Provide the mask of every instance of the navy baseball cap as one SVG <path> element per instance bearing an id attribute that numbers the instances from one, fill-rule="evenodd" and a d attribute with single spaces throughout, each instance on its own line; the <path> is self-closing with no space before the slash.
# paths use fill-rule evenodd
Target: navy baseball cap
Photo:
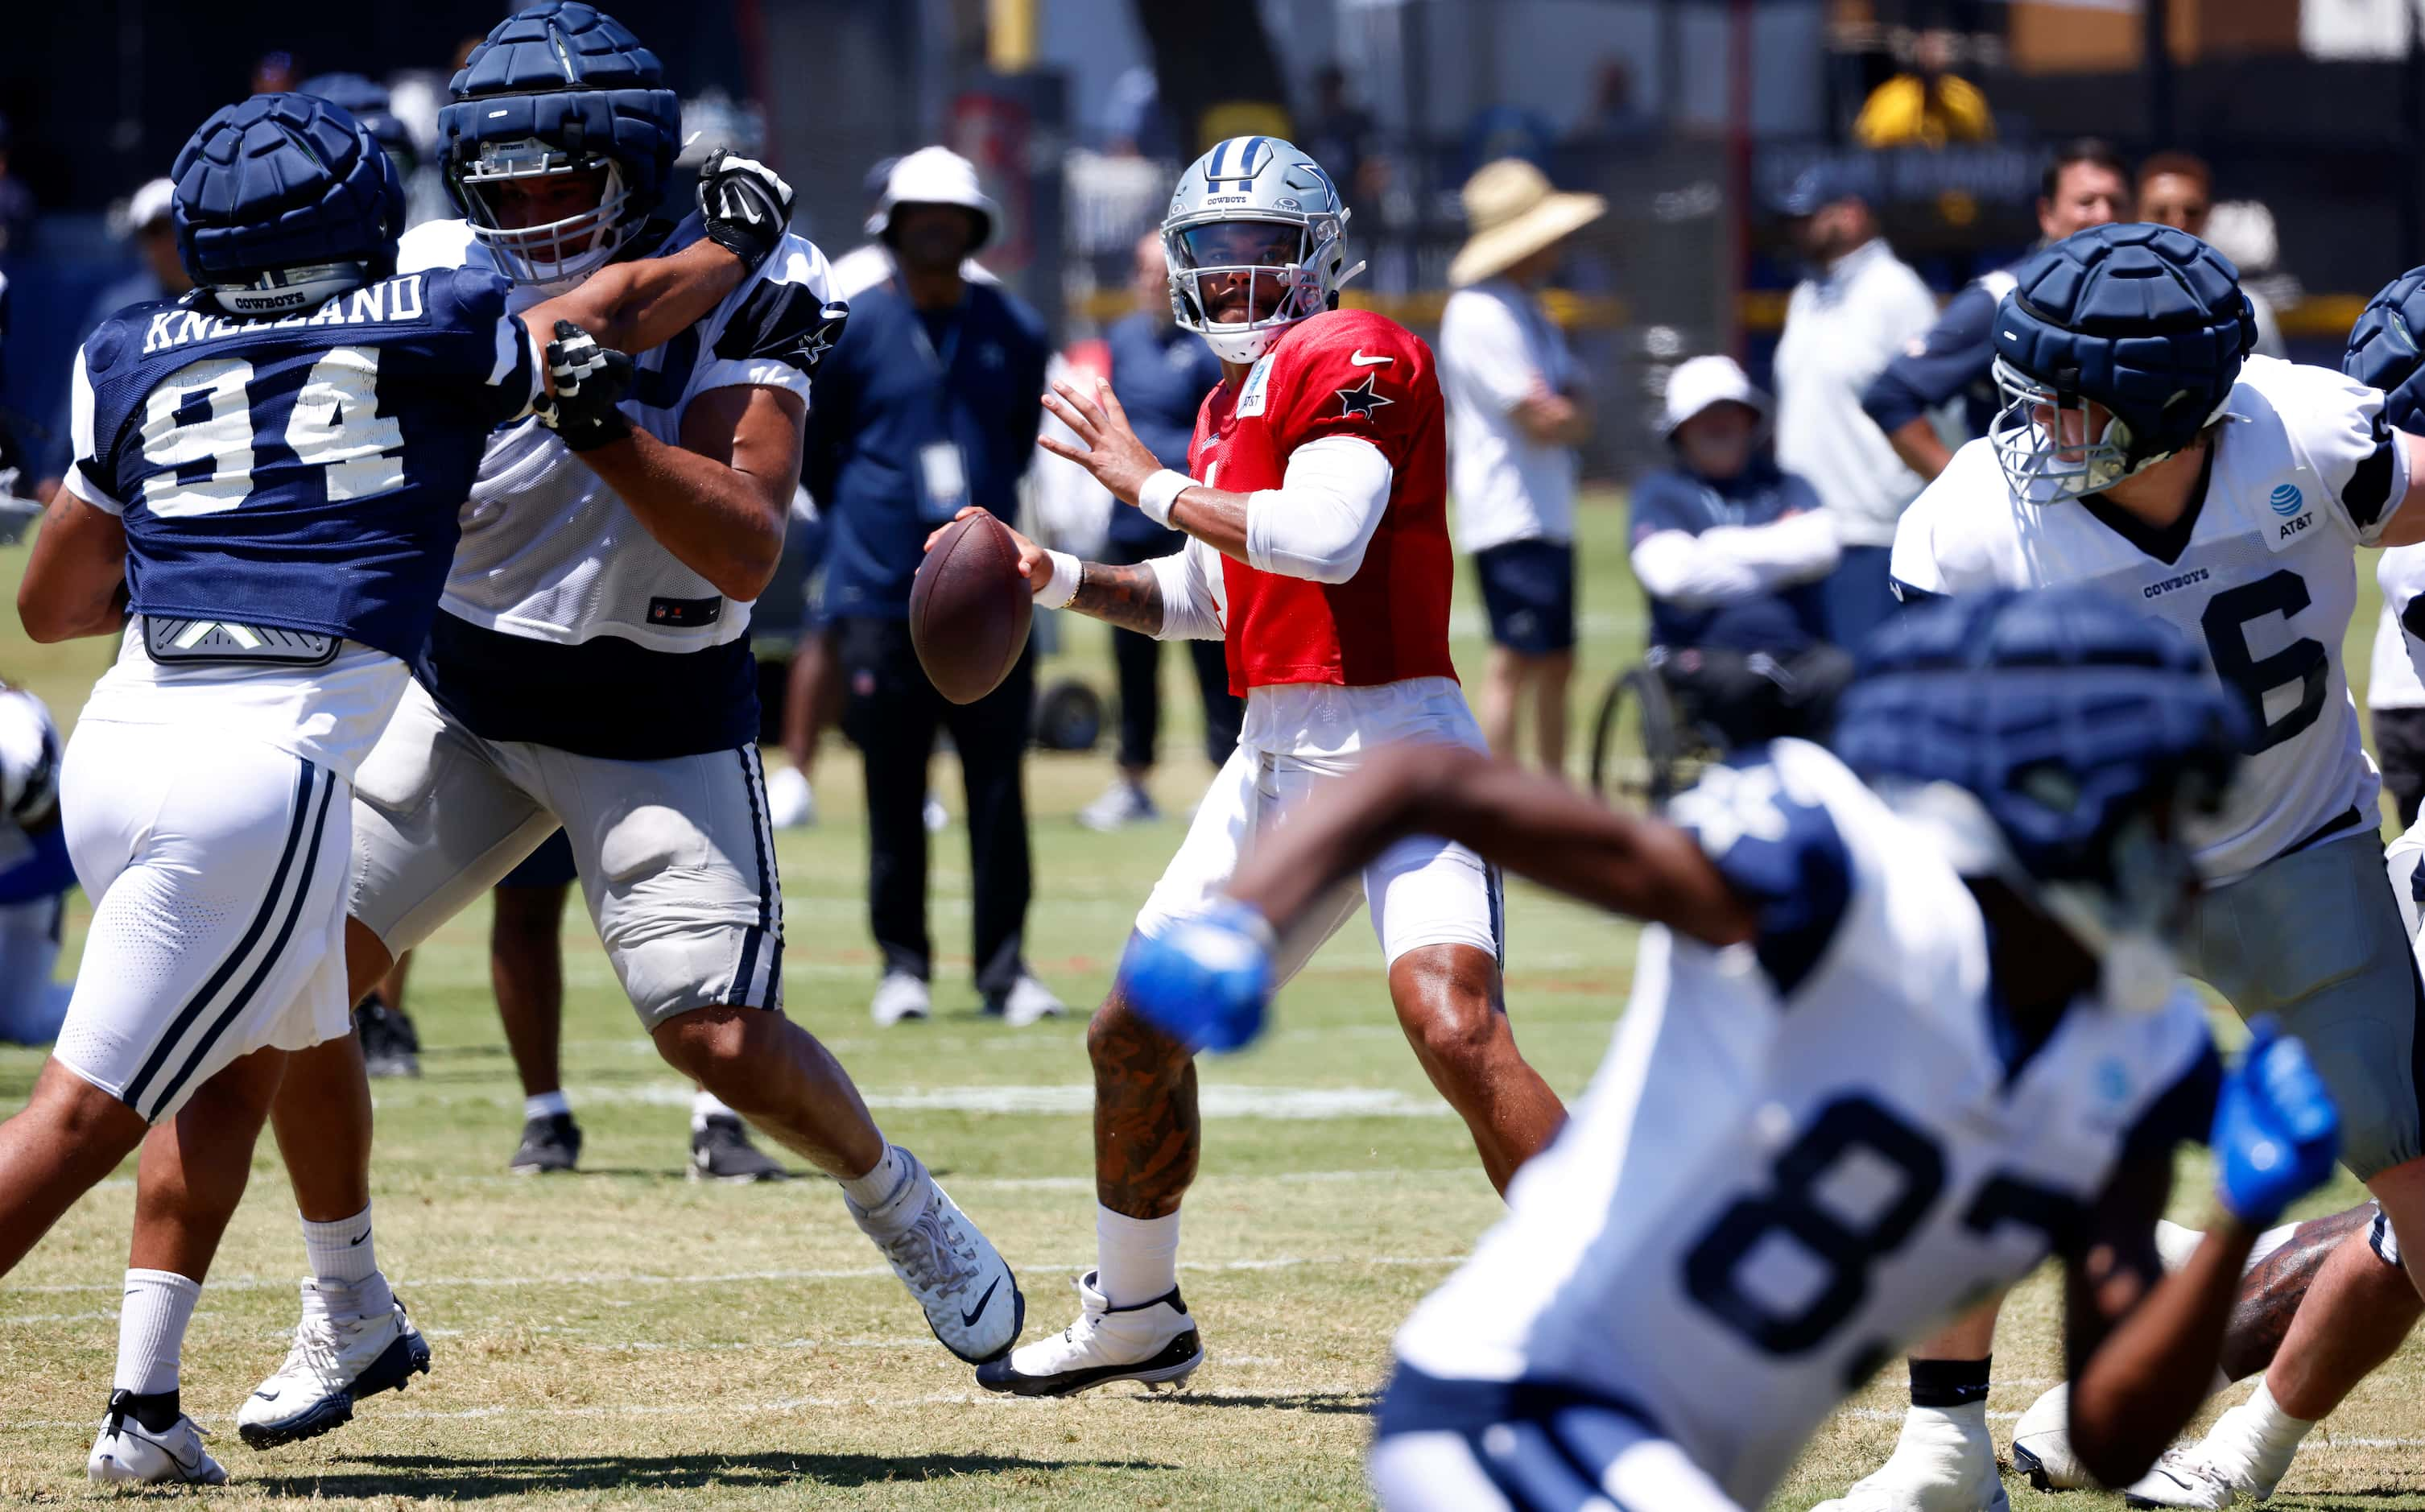
<path id="1" fill-rule="evenodd" d="M 1846 200 L 1869 201 L 1871 196 L 1866 175 L 1844 164 L 1821 161 L 1803 169 L 1773 201 L 1777 214 L 1790 217 L 1808 217 L 1828 204 Z"/>

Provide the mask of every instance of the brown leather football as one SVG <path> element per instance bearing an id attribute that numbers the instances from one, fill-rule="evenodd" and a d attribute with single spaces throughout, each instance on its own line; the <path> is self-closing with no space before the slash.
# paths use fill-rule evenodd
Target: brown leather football
<path id="1" fill-rule="evenodd" d="M 950 702 L 968 705 L 991 692 L 1008 675 L 1027 643 L 1033 609 L 1030 583 L 1017 571 L 1018 549 L 1012 533 L 989 514 L 978 513 L 948 525 L 925 555 L 914 578 L 908 607 L 908 623 L 914 649 L 930 682 Z"/>

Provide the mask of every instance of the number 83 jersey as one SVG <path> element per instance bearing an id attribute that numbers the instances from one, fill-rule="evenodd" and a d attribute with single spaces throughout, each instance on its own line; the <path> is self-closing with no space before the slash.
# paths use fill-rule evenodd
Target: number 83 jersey
<path id="1" fill-rule="evenodd" d="M 2122 1014 L 2083 998 L 2035 1045 L 2022 1042 L 1997 1004 L 1984 923 L 1967 890 L 1928 838 L 1893 814 L 1828 751 L 1782 740 L 1715 767 L 1671 809 L 1757 919 L 1752 941 L 1716 949 L 1655 927 L 1643 934 L 1631 1000 L 1602 1068 L 1559 1138 L 1515 1177 L 1506 1217 L 1401 1330 L 1396 1350 L 1412 1369 L 1444 1381 L 1544 1387 L 1614 1402 L 1679 1447 L 1742 1506 L 1759 1507 L 1824 1416 L 1916 1337 L 2082 1242 L 2088 1215 L 2119 1164 L 2207 1134 L 2220 1075 L 2202 1008 L 2185 988 L 2156 1013 Z"/>
<path id="2" fill-rule="evenodd" d="M 2230 881 L 2322 834 L 2371 823 L 2378 779 L 2364 750 L 2343 665 L 2343 644 L 2356 598 L 2355 546 L 2375 544 L 2408 484 L 2404 456 L 2382 412 L 2383 394 L 2331 370 L 2254 356 L 2246 360 L 2208 454 L 2208 471 L 2184 517 L 2170 530 L 2153 531 L 2098 497 L 2034 506 L 2014 496 L 1986 439 L 1969 442 L 1901 519 L 1890 569 L 1903 596 L 2063 585 L 2092 586 L 2172 623 L 2206 651 L 2218 675 L 2247 700 L 2255 718 L 2245 764 L 2220 812 L 2191 829 L 2200 871 L 2209 886 Z"/>

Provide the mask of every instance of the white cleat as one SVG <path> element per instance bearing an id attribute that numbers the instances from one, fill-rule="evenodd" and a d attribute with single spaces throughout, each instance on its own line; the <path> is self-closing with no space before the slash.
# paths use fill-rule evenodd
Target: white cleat
<path id="1" fill-rule="evenodd" d="M 2048 1390 L 2024 1412 L 2014 1429 L 2011 1457 L 2015 1471 L 2026 1476 L 2032 1488 L 2043 1491 L 2095 1488 L 2097 1484 L 2073 1454 L 2068 1434 L 2068 1382 Z"/>
<path id="2" fill-rule="evenodd" d="M 1992 1440 L 1987 1433 L 1983 1411 L 1974 1407 L 1951 1411 L 1922 1407 L 1909 1408 L 1895 1451 L 1884 1466 L 1851 1488 L 1843 1497 L 1819 1504 L 1811 1512 L 2009 1512 L 2009 1504 L 1999 1476 Z"/>
<path id="3" fill-rule="evenodd" d="M 1010 989 L 1001 997 L 999 1006 L 1005 1024 L 1010 1027 L 1027 1027 L 1046 1018 L 1063 1016 L 1067 1007 L 1061 999 L 1032 974 L 1022 971 Z"/>
<path id="4" fill-rule="evenodd" d="M 237 1413 L 237 1432 L 247 1446 L 261 1450 L 322 1435 L 351 1420 L 356 1401 L 377 1392 L 405 1387 L 412 1375 L 428 1373 L 432 1352 L 400 1303 L 388 1296 L 384 1308 L 362 1312 L 346 1309 L 342 1295 L 333 1300 L 308 1278 L 301 1284 L 303 1311 L 285 1362 L 244 1401 Z"/>
<path id="5" fill-rule="evenodd" d="M 123 1485 L 185 1484 L 217 1486 L 227 1483 L 227 1472 L 202 1448 L 203 1432 L 183 1414 L 167 1431 L 155 1433 L 146 1427 L 129 1411 L 130 1391 L 115 1391 L 88 1461 L 88 1476 L 93 1483 Z"/>
<path id="6" fill-rule="evenodd" d="M 796 766 L 781 766 L 766 774 L 764 785 L 769 822 L 775 828 L 785 829 L 814 827 L 818 818 L 811 785 L 807 777 Z"/>
<path id="7" fill-rule="evenodd" d="M 905 972 L 888 972 L 881 980 L 870 1005 L 871 1018 L 877 1026 L 890 1027 L 908 1020 L 925 1020 L 931 1015 L 931 995 L 927 982 Z"/>
<path id="8" fill-rule="evenodd" d="M 1184 1383 L 1204 1361 L 1200 1336 L 1177 1289 L 1146 1303 L 1115 1310 L 1097 1286 L 1097 1272 L 1089 1271 L 1075 1283 L 1082 1298 L 1082 1316 L 1062 1333 L 1036 1342 L 979 1369 L 977 1378 L 984 1389 L 1024 1396 L 1065 1396 L 1120 1380 L 1175 1388 Z"/>
<path id="9" fill-rule="evenodd" d="M 2149 1472 L 2127 1490 L 2125 1500 L 2127 1506 L 2220 1509 L 2233 1506 L 2240 1488 L 2198 1457 L 2197 1447 L 2167 1450 Z"/>
<path id="10" fill-rule="evenodd" d="M 2289 1468 L 2300 1444 L 2312 1424 L 2283 1414 L 2262 1384 L 2249 1399 L 2226 1410 L 2197 1443 L 2166 1452 L 2145 1476 L 2126 1490 L 2126 1504 L 2136 1507 L 2224 1508 L 2240 1495 L 2260 1503 L 2270 1497 Z"/>
<path id="11" fill-rule="evenodd" d="M 885 1254 L 897 1277 L 919 1303 L 937 1340 L 965 1362 L 977 1365 L 1004 1355 L 1015 1344 L 1024 1323 L 1024 1299 L 1014 1275 L 995 1247 L 938 1184 L 916 1157 L 905 1149 L 899 1150 L 910 1172 L 895 1195 L 875 1209 L 862 1209 L 845 1194 L 845 1202 L 859 1225 Z"/>

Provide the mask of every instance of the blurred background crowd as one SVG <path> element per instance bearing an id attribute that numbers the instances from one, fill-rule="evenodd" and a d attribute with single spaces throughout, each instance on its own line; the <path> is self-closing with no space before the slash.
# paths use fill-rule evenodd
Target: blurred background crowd
<path id="1" fill-rule="evenodd" d="M 1259 0 L 1218 6 L 1117 0 L 611 0 L 683 95 L 686 169 L 729 147 L 776 163 L 848 296 L 894 277 L 920 311 L 987 311 L 976 337 L 1020 371 L 1108 375 L 1149 443 L 1178 466 L 1212 364 L 1170 326 L 1155 230 L 1180 166 L 1224 137 L 1287 136 L 1328 168 L 1352 208 L 1351 256 L 1370 263 L 1350 292 L 1436 343 L 1450 405 L 1457 530 L 1493 646 L 1473 698 L 1495 746 L 1566 767 L 1579 510 L 1621 507 L 1654 655 L 1746 729 L 1824 713 L 1849 643 L 1889 606 L 1884 552 L 1899 512 L 1991 412 L 1981 334 L 2001 271 L 2040 240 L 2110 219 L 2160 219 L 2203 235 L 2237 261 L 2267 321 L 2266 350 L 2331 363 L 2366 292 L 2425 256 L 2425 39 L 2413 0 Z M 509 7 L 489 0 L 313 9 L 267 0 L 91 0 L 15 17 L 0 79 L 0 499 L 41 500 L 68 461 L 67 371 L 76 344 L 104 312 L 185 288 L 168 223 L 169 158 L 204 115 L 249 88 L 324 91 L 366 118 L 405 169 L 416 219 L 451 216 L 434 129 L 454 61 Z M 809 458 L 839 496 L 801 499 L 787 574 L 757 607 L 768 742 L 791 754 L 771 783 L 780 819 L 811 823 L 817 746 L 837 726 L 867 757 L 875 932 L 903 988 L 877 1018 L 923 1012 L 923 836 L 947 812 L 911 778 L 913 748 L 951 738 L 973 770 L 969 794 L 988 1001 L 1025 1019 L 1058 1010 L 1020 962 L 1028 863 L 1018 769 L 1026 748 L 1116 747 L 1113 785 L 1076 817 L 1100 829 L 1152 819 L 1157 752 L 1164 700 L 1201 704 L 1177 723 L 1217 764 L 1238 728 L 1215 651 L 1168 679 L 1157 646 L 1124 635 L 1097 677 L 1015 683 L 1000 718 L 875 698 L 902 597 L 918 531 L 872 532 L 872 514 L 913 503 L 851 496 L 842 449 L 880 444 L 873 428 Z M 1005 443 L 963 453 L 955 485 L 1082 555 L 1134 562 L 1176 544 L 1031 444 L 1039 411 L 1026 394 L 951 394 Z M 923 321 L 867 362 L 916 362 Z"/>

